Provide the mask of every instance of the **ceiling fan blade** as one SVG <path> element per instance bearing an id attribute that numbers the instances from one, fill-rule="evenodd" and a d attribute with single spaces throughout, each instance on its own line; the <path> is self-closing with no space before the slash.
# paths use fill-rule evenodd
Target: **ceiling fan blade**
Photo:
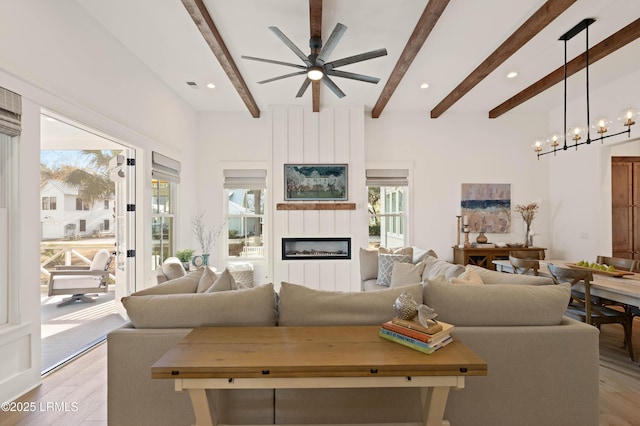
<path id="1" fill-rule="evenodd" d="M 329 75 L 356 80 L 371 83 L 376 84 L 381 80 L 378 78 L 365 75 L 348 72 L 343 71 L 339 70 L 331 70 L 326 72 Z"/>
<path id="2" fill-rule="evenodd" d="M 242 55 L 241 58 L 244 59 L 269 63 L 294 67 L 302 69 L 306 69 L 306 67 L 302 65 L 285 62 L 274 60 L 267 59 L 248 56 Z"/>
<path id="3" fill-rule="evenodd" d="M 306 74 L 306 71 L 299 71 L 301 72 L 297 72 L 283 75 L 260 81 L 256 83 L 261 84 L 279 80 L 286 78 L 304 74 Z"/>
<path id="4" fill-rule="evenodd" d="M 302 97 L 305 92 L 310 84 L 311 82 L 312 81 L 308 78 L 305 78 L 302 85 L 296 95 L 296 98 L 298 98 Z"/>
<path id="5" fill-rule="evenodd" d="M 268 28 L 291 50 L 308 66 L 312 66 L 312 65 L 307 56 L 283 33 L 277 28 L 277 27 L 273 26 Z"/>
<path id="6" fill-rule="evenodd" d="M 332 32 L 330 36 L 325 44 L 322 48 L 321 51 L 316 60 L 317 65 L 321 66 L 325 63 L 340 40 L 346 31 L 347 27 L 341 23 L 337 23 Z"/>
<path id="7" fill-rule="evenodd" d="M 339 98 L 344 98 L 342 97 L 346 96 L 344 92 L 342 92 L 336 84 L 326 75 L 322 78 L 322 80 L 327 87 Z"/>
<path id="8" fill-rule="evenodd" d="M 363 61 L 387 55 L 387 50 L 384 48 L 372 51 L 348 57 L 336 60 L 326 64 L 332 68 L 337 68 L 341 66 Z"/>

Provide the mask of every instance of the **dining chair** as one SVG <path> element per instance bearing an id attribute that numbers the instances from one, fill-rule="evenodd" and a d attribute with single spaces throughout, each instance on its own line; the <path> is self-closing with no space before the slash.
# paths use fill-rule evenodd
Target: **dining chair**
<path id="1" fill-rule="evenodd" d="M 592 271 L 573 269 L 564 267 L 563 268 L 548 262 L 547 266 L 555 282 L 559 284 L 569 282 L 572 289 L 570 298 L 566 312 L 567 316 L 594 326 L 598 328 L 603 324 L 622 324 L 624 331 L 624 342 L 623 347 L 627 348 L 630 360 L 634 361 L 634 356 L 632 344 L 632 317 L 626 312 L 607 307 L 595 302 L 591 294 L 591 283 L 593 279 Z"/>
<path id="2" fill-rule="evenodd" d="M 529 275 L 533 275 L 538 276 L 538 271 L 540 267 L 538 260 L 532 259 L 527 259 L 516 257 L 509 255 L 509 260 L 512 267 L 514 273 L 518 274 Z"/>
<path id="3" fill-rule="evenodd" d="M 511 256 L 523 259 L 544 260 L 544 250 L 511 250 L 509 254 Z"/>
<path id="4" fill-rule="evenodd" d="M 613 257 L 598 255 L 597 258 L 596 263 L 600 264 L 604 264 L 612 266 L 616 269 L 623 271 L 627 271 L 632 272 L 640 271 L 640 261 L 632 259 Z"/>

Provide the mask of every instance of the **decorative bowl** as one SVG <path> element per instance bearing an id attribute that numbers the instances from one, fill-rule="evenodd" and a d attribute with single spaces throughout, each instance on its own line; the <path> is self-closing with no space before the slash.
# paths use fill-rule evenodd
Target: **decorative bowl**
<path id="1" fill-rule="evenodd" d="M 517 248 L 522 247 L 525 245 L 522 243 L 507 243 L 506 246 L 510 248 Z"/>

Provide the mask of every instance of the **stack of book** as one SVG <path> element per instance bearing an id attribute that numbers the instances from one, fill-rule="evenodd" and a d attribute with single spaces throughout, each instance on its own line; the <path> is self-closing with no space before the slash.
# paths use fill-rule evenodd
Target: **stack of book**
<path id="1" fill-rule="evenodd" d="M 430 354 L 450 343 L 453 339 L 451 334 L 454 329 L 454 325 L 439 321 L 436 325 L 425 327 L 417 321 L 411 320 L 403 320 L 395 317 L 393 320 L 383 323 L 379 333 L 381 337 L 427 354 Z"/>

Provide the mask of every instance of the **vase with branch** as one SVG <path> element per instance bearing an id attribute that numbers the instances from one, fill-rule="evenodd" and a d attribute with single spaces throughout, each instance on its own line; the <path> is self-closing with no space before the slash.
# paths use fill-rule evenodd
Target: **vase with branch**
<path id="1" fill-rule="evenodd" d="M 202 252 L 203 265 L 208 265 L 211 247 L 215 246 L 225 224 L 223 224 L 216 228 L 206 226 L 203 220 L 204 212 L 194 218 L 192 223 L 193 225 L 193 232 L 201 248 Z"/>
<path id="2" fill-rule="evenodd" d="M 533 219 L 534 219 L 539 208 L 538 204 L 534 202 L 526 205 L 516 205 L 515 210 L 517 212 L 521 215 L 526 227 L 524 244 L 525 248 L 530 246 L 531 232 L 531 226 Z"/>

